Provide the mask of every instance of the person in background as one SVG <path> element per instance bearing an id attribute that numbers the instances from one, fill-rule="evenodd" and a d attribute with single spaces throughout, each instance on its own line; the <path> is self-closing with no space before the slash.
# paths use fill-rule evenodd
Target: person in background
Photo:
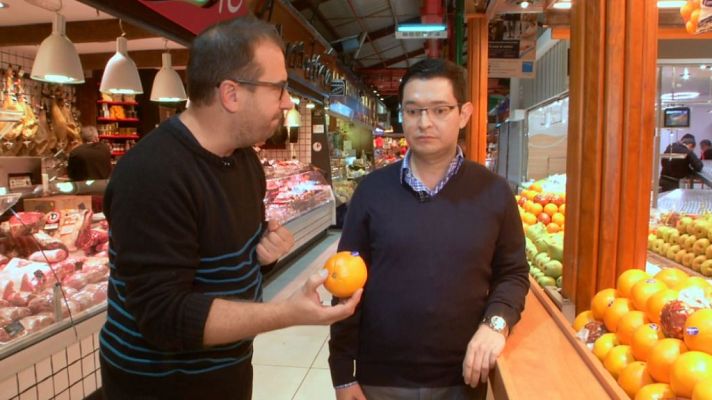
<path id="1" fill-rule="evenodd" d="M 688 178 L 692 173 L 702 171 L 703 164 L 693 151 L 695 147 L 695 137 L 691 134 L 686 134 L 677 142 L 668 145 L 661 157 L 662 170 L 659 181 L 661 187 L 660 192 L 667 192 L 679 188 L 680 183 L 680 179 Z M 676 154 L 685 156 L 675 156 Z"/>
<path id="2" fill-rule="evenodd" d="M 700 142 L 701 160 L 712 160 L 712 143 L 709 139 L 705 139 Z"/>
<path id="3" fill-rule="evenodd" d="M 253 338 L 260 333 L 293 325 L 330 324 L 352 314 L 362 291 L 357 291 L 352 298 L 334 306 L 323 306 L 316 289 L 327 278 L 324 273 L 314 274 L 288 300 L 263 302 L 263 278 L 260 268 L 272 265 L 294 245 L 292 233 L 275 221 L 265 221 L 265 174 L 252 146 L 267 139 L 282 123 L 282 112 L 293 107 L 288 90 L 283 43 L 273 26 L 248 15 L 214 25 L 192 40 L 187 75 L 191 106 L 184 112 L 165 121 L 120 159 L 106 190 L 104 210 L 110 225 L 110 273 L 106 322 L 100 334 L 100 356 L 103 391 L 106 399 L 251 399 Z"/>
<path id="4" fill-rule="evenodd" d="M 459 130 L 468 123 L 473 107 L 466 97 L 466 71 L 452 62 L 439 59 L 427 59 L 412 66 L 403 77 L 399 91 L 403 113 L 403 129 L 409 148 L 403 160 L 372 172 L 359 184 L 349 206 L 338 250 L 359 252 L 368 266 L 368 276 L 362 302 L 353 316 L 331 326 L 329 363 L 337 400 L 401 400 L 420 399 L 443 400 L 485 399 L 488 376 L 504 347 L 509 330 L 519 321 L 529 287 L 524 235 L 514 196 L 506 180 L 490 172 L 483 166 L 465 159 L 457 143 Z"/>
<path id="5" fill-rule="evenodd" d="M 109 178 L 112 169 L 110 148 L 106 144 L 99 141 L 98 133 L 96 127 L 92 126 L 86 126 L 81 129 L 80 135 L 84 143 L 76 147 L 70 152 L 68 160 L 67 172 L 71 181 L 83 181 L 97 179 L 105 179 Z"/>

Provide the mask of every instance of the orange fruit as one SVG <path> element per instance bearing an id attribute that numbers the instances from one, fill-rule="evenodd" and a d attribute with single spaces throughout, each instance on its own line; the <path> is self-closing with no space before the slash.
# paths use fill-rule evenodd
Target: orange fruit
<path id="1" fill-rule="evenodd" d="M 683 333 L 686 346 L 691 350 L 704 352 L 708 354 L 712 354 L 712 309 L 703 309 L 696 311 L 686 320 Z"/>
<path id="2" fill-rule="evenodd" d="M 666 338 L 658 341 L 652 348 L 649 354 L 647 362 L 648 371 L 657 382 L 666 383 L 670 383 L 670 374 L 672 366 L 679 356 L 687 351 L 685 344 L 679 339 Z"/>
<path id="3" fill-rule="evenodd" d="M 712 400 L 712 380 L 707 380 L 702 382 L 698 382 L 695 386 L 693 390 L 692 396 L 692 400 Z"/>
<path id="4" fill-rule="evenodd" d="M 537 223 L 537 217 L 534 215 L 528 212 L 525 212 L 524 216 L 522 218 L 523 222 L 528 225 L 532 225 Z"/>
<path id="5" fill-rule="evenodd" d="M 591 304 L 591 309 L 593 316 L 596 320 L 602 321 L 604 317 L 605 312 L 611 304 L 612 304 L 616 297 L 616 289 L 605 289 L 598 292 L 593 298 Z"/>
<path id="6" fill-rule="evenodd" d="M 699 0 L 688 0 L 688 4 L 690 4 L 690 5 L 693 10 L 696 9 L 700 8 L 701 4 L 701 1 Z"/>
<path id="7" fill-rule="evenodd" d="M 605 325 L 609 332 L 616 332 L 617 330 L 618 323 L 623 316 L 633 309 L 632 303 L 629 299 L 625 298 L 616 298 L 611 305 L 605 312 L 603 321 Z"/>
<path id="8" fill-rule="evenodd" d="M 543 208 L 544 208 L 541 204 L 535 203 L 533 203 L 530 207 L 530 210 L 528 211 L 537 216 L 543 212 Z"/>
<path id="9" fill-rule="evenodd" d="M 560 226 L 563 226 L 565 222 L 565 218 L 563 214 L 559 212 L 558 212 L 552 215 L 552 222 L 553 222 Z"/>
<path id="10" fill-rule="evenodd" d="M 674 400 L 676 397 L 674 393 L 668 384 L 660 383 L 656 383 L 643 386 L 636 394 L 634 400 Z"/>
<path id="11" fill-rule="evenodd" d="M 645 313 L 641 311 L 630 311 L 621 317 L 620 321 L 618 323 L 616 332 L 618 336 L 620 343 L 629 345 L 632 344 L 633 335 L 636 330 L 648 322 L 645 316 Z"/>
<path id="12" fill-rule="evenodd" d="M 686 27 L 686 31 L 690 34 L 695 34 L 697 30 L 698 26 L 694 21 L 691 20 L 687 22 L 685 26 Z"/>
<path id="13" fill-rule="evenodd" d="M 698 25 L 700 16 L 701 9 L 696 9 L 694 10 L 693 10 L 690 16 L 690 22 L 691 22 L 696 25 Z"/>
<path id="14" fill-rule="evenodd" d="M 680 270 L 676 268 L 664 268 L 655 275 L 654 278 L 665 283 L 669 288 L 673 288 L 686 280 L 689 276 L 685 272 Z"/>
<path id="15" fill-rule="evenodd" d="M 673 391 L 678 397 L 691 397 L 694 388 L 697 383 L 709 380 L 712 380 L 712 356 L 708 354 L 696 351 L 690 351 L 683 354 L 674 362 L 671 372 L 671 380 L 670 384 Z"/>
<path id="16" fill-rule="evenodd" d="M 618 383 L 629 396 L 633 399 L 636 394 L 643 386 L 654 383 L 652 378 L 647 371 L 645 362 L 636 361 L 632 362 L 621 371 L 617 381 Z"/>
<path id="17" fill-rule="evenodd" d="M 646 315 L 651 322 L 660 323 L 661 312 L 665 304 L 672 300 L 676 300 L 679 294 L 676 290 L 670 289 L 666 289 L 658 292 L 652 295 L 648 300 L 646 304 Z"/>
<path id="18" fill-rule="evenodd" d="M 548 233 L 556 233 L 561 231 L 561 227 L 555 223 L 551 222 L 553 223 L 549 223 L 546 228 Z"/>
<path id="19" fill-rule="evenodd" d="M 604 366 L 612 375 L 617 380 L 622 371 L 631 363 L 635 361 L 633 357 L 631 348 L 627 345 L 620 345 L 611 349 L 606 356 L 604 360 Z"/>
<path id="20" fill-rule="evenodd" d="M 558 212 L 564 215 L 566 215 L 566 211 L 565 213 L 566 208 L 566 204 L 562 204 L 559 208 Z"/>
<path id="21" fill-rule="evenodd" d="M 637 269 L 629 269 L 621 274 L 617 279 L 617 283 L 618 297 L 624 297 L 628 298 L 634 285 L 640 281 L 649 278 L 649 275 L 644 271 Z"/>
<path id="22" fill-rule="evenodd" d="M 558 211 L 558 207 L 555 205 L 557 204 L 549 203 L 544 206 L 544 212 L 553 217 L 553 215 L 557 213 Z"/>
<path id="23" fill-rule="evenodd" d="M 328 275 L 324 283 L 325 288 L 336 297 L 341 298 L 347 298 L 365 285 L 367 278 L 367 266 L 357 252 L 342 251 L 335 254 L 326 261 L 324 268 L 328 271 Z"/>
<path id="24" fill-rule="evenodd" d="M 593 348 L 593 352 L 599 360 L 604 361 L 609 351 L 620 344 L 617 335 L 613 333 L 605 333 L 595 340 Z"/>
<path id="25" fill-rule="evenodd" d="M 536 192 L 534 193 L 542 192 L 542 185 L 540 182 L 536 182 L 531 185 L 530 184 L 529 190 Z"/>
<path id="26" fill-rule="evenodd" d="M 690 3 L 687 3 L 680 8 L 680 13 L 684 21 L 686 22 L 690 19 L 693 9 Z"/>
<path id="27" fill-rule="evenodd" d="M 575 319 L 573 323 L 573 327 L 576 332 L 578 332 L 588 323 L 595 320 L 591 311 L 589 310 L 587 311 L 581 312 Z"/>
<path id="28" fill-rule="evenodd" d="M 638 282 L 634 285 L 631 291 L 631 298 L 636 309 L 637 309 L 645 312 L 647 300 L 654 294 L 662 290 L 668 289 L 666 284 L 653 278 L 649 278 Z"/>
<path id="29" fill-rule="evenodd" d="M 664 338 L 661 328 L 657 324 L 649 323 L 642 326 L 635 330 L 631 343 L 631 346 L 633 353 L 635 359 L 641 361 L 647 361 L 653 346 L 660 340 Z"/>

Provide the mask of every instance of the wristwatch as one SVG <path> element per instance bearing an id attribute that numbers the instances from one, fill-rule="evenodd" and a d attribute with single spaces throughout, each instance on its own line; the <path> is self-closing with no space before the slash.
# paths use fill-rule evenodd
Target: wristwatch
<path id="1" fill-rule="evenodd" d="M 492 330 L 505 336 L 508 336 L 509 330 L 508 324 L 504 318 L 498 315 L 494 315 L 486 318 L 481 322 L 487 326 Z"/>

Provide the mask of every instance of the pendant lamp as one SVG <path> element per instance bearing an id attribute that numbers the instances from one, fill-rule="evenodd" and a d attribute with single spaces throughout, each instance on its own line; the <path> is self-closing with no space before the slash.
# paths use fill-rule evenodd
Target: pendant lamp
<path id="1" fill-rule="evenodd" d="M 155 102 L 178 102 L 187 100 L 186 93 L 182 82 L 177 72 L 172 67 L 172 61 L 170 53 L 164 52 L 162 55 L 162 67 L 156 75 L 152 87 L 150 99 Z"/>
<path id="2" fill-rule="evenodd" d="M 100 92 L 110 94 L 142 94 L 143 90 L 136 65 L 132 59 L 128 56 L 127 49 L 127 39 L 123 36 L 117 37 L 117 50 L 107 63 L 100 85 Z"/>
<path id="3" fill-rule="evenodd" d="M 65 19 L 61 14 L 57 13 L 54 18 L 52 32 L 48 37 L 44 39 L 39 48 L 31 72 L 31 78 L 39 81 L 63 84 L 80 84 L 85 82 L 81 63 L 77 52 L 73 44 L 65 35 Z"/>

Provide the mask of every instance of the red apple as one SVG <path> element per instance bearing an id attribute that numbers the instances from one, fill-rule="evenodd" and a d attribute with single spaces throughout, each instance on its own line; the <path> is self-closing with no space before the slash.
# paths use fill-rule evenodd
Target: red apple
<path id="1" fill-rule="evenodd" d="M 540 193 L 535 196 L 533 201 L 544 206 L 549 203 L 549 197 L 547 194 L 543 193 Z"/>
<path id="2" fill-rule="evenodd" d="M 547 213 L 543 212 L 539 214 L 537 218 L 539 222 L 544 223 L 542 224 L 547 225 L 551 222 L 551 218 Z"/>
<path id="3" fill-rule="evenodd" d="M 525 203 L 526 205 L 527 198 L 523 196 L 519 198 L 518 205 L 524 207 Z"/>
<path id="4" fill-rule="evenodd" d="M 562 205 L 563 203 L 564 205 L 564 200 L 560 195 L 556 194 L 552 194 L 550 200 L 550 202 L 555 204 L 557 207 Z"/>

